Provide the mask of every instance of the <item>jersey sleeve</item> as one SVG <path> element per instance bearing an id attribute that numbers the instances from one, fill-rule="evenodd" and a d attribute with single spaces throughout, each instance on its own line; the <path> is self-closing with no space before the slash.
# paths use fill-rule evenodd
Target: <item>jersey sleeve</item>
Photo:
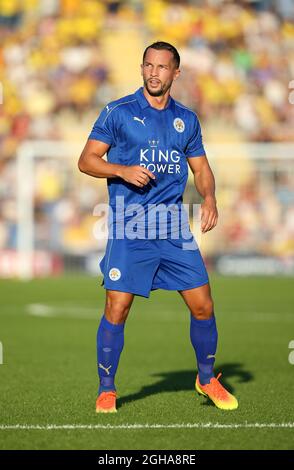
<path id="1" fill-rule="evenodd" d="M 191 136 L 188 142 L 185 151 L 186 158 L 202 156 L 207 154 L 206 153 L 202 142 L 202 138 L 201 127 L 199 121 L 196 115 L 193 115 Z"/>
<path id="2" fill-rule="evenodd" d="M 112 112 L 113 108 L 108 105 L 101 111 L 99 116 L 95 122 L 91 132 L 89 135 L 88 139 L 98 140 L 110 145 L 115 144 L 115 124 L 113 119 Z"/>

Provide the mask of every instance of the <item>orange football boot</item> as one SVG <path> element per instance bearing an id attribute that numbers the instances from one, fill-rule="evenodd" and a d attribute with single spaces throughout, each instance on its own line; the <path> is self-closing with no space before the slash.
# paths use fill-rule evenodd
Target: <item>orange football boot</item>
<path id="1" fill-rule="evenodd" d="M 233 410 L 238 408 L 238 403 L 237 399 L 224 388 L 219 381 L 221 374 L 220 372 L 217 377 L 213 377 L 210 381 L 210 383 L 205 385 L 201 385 L 199 381 L 199 376 L 197 375 L 195 386 L 196 390 L 199 394 L 207 397 L 219 408 L 223 410 Z"/>
<path id="2" fill-rule="evenodd" d="M 96 401 L 96 413 L 115 413 L 117 412 L 116 405 L 116 399 L 117 395 L 115 391 L 105 391 L 101 393 L 100 393 Z"/>

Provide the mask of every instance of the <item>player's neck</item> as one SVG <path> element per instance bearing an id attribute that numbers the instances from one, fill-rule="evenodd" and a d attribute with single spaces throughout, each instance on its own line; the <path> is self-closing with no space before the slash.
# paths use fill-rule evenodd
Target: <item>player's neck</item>
<path id="1" fill-rule="evenodd" d="M 156 109 L 161 110 L 167 107 L 170 97 L 169 89 L 164 95 L 156 97 L 149 94 L 146 88 L 144 86 L 143 90 L 143 93 L 150 105 L 151 106 Z"/>

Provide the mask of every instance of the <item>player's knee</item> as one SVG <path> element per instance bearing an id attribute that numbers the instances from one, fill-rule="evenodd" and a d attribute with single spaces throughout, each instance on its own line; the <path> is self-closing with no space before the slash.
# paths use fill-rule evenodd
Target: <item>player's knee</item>
<path id="1" fill-rule="evenodd" d="M 196 306 L 191 312 L 191 313 L 195 319 L 200 320 L 206 320 L 210 319 L 213 315 L 214 309 L 213 300 L 209 299 Z"/>
<path id="2" fill-rule="evenodd" d="M 126 319 L 128 315 L 130 308 L 130 304 L 124 300 L 122 299 L 116 299 L 108 298 L 106 302 L 106 309 L 105 314 L 108 321 L 114 324 L 123 323 Z"/>

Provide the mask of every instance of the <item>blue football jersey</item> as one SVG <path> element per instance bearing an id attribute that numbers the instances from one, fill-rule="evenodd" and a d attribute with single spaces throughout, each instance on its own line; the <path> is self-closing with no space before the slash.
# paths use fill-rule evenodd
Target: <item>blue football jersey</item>
<path id="1" fill-rule="evenodd" d="M 188 171 L 187 157 L 196 157 L 205 155 L 205 150 L 203 146 L 200 123 L 197 116 L 193 111 L 179 103 L 170 96 L 166 108 L 159 110 L 151 106 L 143 93 L 142 87 L 133 94 L 112 102 L 105 107 L 96 121 L 90 134 L 89 139 L 99 140 L 110 145 L 107 155 L 108 162 L 124 165 L 140 165 L 148 169 L 155 175 L 156 179 L 149 182 L 145 187 L 141 188 L 126 182 L 120 178 L 108 178 L 109 203 L 114 214 L 113 225 L 120 223 L 127 224 L 136 214 L 138 238 L 146 238 L 146 224 L 144 228 L 139 222 L 148 213 L 149 232 L 152 226 L 154 238 L 163 238 L 171 236 L 173 230 L 171 222 L 174 210 L 181 217 L 182 209 L 183 195 L 187 181 Z M 170 209 L 167 214 L 167 226 L 163 227 L 158 221 L 157 214 L 168 206 Z M 151 214 L 155 215 L 154 221 Z"/>

